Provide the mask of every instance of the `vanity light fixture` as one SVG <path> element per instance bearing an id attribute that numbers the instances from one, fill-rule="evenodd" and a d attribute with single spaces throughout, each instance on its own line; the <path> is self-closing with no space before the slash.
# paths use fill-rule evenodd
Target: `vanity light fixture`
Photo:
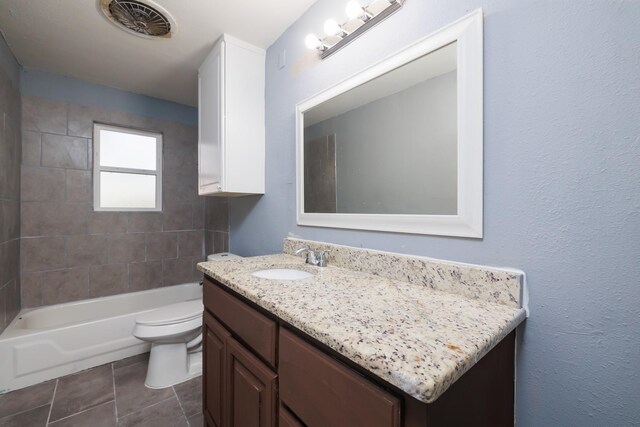
<path id="1" fill-rule="evenodd" d="M 327 49 L 327 46 L 323 44 L 322 40 L 320 40 L 320 38 L 314 34 L 308 34 L 305 39 L 305 43 L 308 49 L 318 49 L 319 51 L 323 51 Z"/>
<path id="2" fill-rule="evenodd" d="M 348 35 L 348 33 L 333 19 L 328 19 L 324 24 L 324 30 L 326 35 L 329 36 L 337 36 L 344 37 Z"/>
<path id="3" fill-rule="evenodd" d="M 365 22 L 373 17 L 362 7 L 362 6 L 358 0 L 350 0 L 346 6 L 346 14 L 349 19 L 360 19 Z"/>
<path id="4" fill-rule="evenodd" d="M 340 25 L 335 19 L 328 19 L 324 24 L 324 31 L 326 35 L 324 38 L 320 38 L 313 34 L 306 35 L 305 44 L 309 49 L 318 49 L 321 59 L 326 58 L 340 49 L 369 29 L 385 19 L 402 7 L 404 0 L 374 0 L 366 6 L 362 6 L 358 0 L 350 0 L 347 4 L 345 10 L 348 20 Z"/>

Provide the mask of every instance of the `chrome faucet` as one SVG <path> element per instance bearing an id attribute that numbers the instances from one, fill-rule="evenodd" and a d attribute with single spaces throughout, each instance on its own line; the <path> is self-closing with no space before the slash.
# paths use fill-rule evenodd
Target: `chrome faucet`
<path id="1" fill-rule="evenodd" d="M 329 252 L 325 250 L 319 251 L 315 251 L 308 247 L 304 247 L 295 251 L 294 255 L 298 255 L 307 252 L 306 263 L 309 264 L 320 267 L 327 267 L 327 256 Z"/>

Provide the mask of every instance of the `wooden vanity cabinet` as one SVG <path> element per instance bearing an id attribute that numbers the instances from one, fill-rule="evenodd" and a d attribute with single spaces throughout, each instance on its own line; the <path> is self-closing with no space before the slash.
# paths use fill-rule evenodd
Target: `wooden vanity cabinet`
<path id="1" fill-rule="evenodd" d="M 225 299 L 229 294 L 218 294 L 223 291 L 208 280 L 204 298 L 206 309 L 204 313 L 203 330 L 204 341 L 203 358 L 204 362 L 203 383 L 203 409 L 205 421 L 209 427 L 275 427 L 277 418 L 277 376 L 270 367 L 246 347 L 235 339 L 231 331 L 209 311 L 211 306 L 219 308 L 213 312 L 230 321 L 231 325 L 239 325 L 240 330 L 249 332 L 247 336 L 251 340 L 257 330 L 265 326 L 266 321 L 274 323 L 247 306 L 239 308 L 236 304 L 243 304 L 235 298 L 231 302 Z M 273 352 L 264 344 L 265 340 L 259 340 L 259 347 L 268 354 Z M 236 322 L 240 319 L 245 320 L 248 312 L 254 315 L 248 322 Z M 239 310 L 236 314 L 228 318 L 235 308 Z M 273 350 L 275 354 L 275 341 L 272 341 Z"/>
<path id="2" fill-rule="evenodd" d="M 203 349 L 203 362 L 206 371 L 203 377 L 203 410 L 205 419 L 208 425 L 212 427 L 223 427 L 225 399 L 225 394 L 226 356 L 226 343 L 227 339 L 231 338 L 231 334 L 205 310 L 204 314 L 203 329 L 204 344 Z"/>
<path id="3" fill-rule="evenodd" d="M 267 427 L 276 425 L 276 384 L 277 375 L 236 340 L 229 338 L 226 344 L 226 357 L 227 363 L 226 378 L 227 418 L 228 426 L 239 427 Z"/>
<path id="4" fill-rule="evenodd" d="M 206 276 L 204 286 L 204 362 L 203 401 L 205 422 L 210 427 L 393 427 L 514 426 L 514 372 L 515 331 L 505 338 L 433 403 L 426 405 L 393 386 L 384 382 L 315 340 L 238 295 L 220 283 Z"/>
<path id="5" fill-rule="evenodd" d="M 271 366 L 275 368 L 276 360 L 276 345 L 277 325 L 275 321 L 265 316 L 216 285 L 205 286 L 203 299 L 205 307 L 224 324 L 242 341 L 263 360 Z"/>
<path id="6" fill-rule="evenodd" d="M 365 378 L 314 347 L 284 328 L 280 328 L 279 354 L 280 400 L 306 425 L 310 427 L 334 426 L 339 427 L 363 426 L 372 427 L 400 427 L 400 399 L 373 384 Z"/>
<path id="7" fill-rule="evenodd" d="M 279 414 L 279 427 L 305 427 L 281 402 L 280 404 L 279 411 L 278 416 Z"/>

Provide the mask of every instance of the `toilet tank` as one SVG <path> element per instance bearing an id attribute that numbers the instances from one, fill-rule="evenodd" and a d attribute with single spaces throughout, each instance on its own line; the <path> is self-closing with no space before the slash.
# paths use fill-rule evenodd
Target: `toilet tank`
<path id="1" fill-rule="evenodd" d="M 243 258 L 240 256 L 232 253 L 226 252 L 221 253 L 211 254 L 207 256 L 207 261 L 222 261 L 230 259 L 236 259 Z"/>

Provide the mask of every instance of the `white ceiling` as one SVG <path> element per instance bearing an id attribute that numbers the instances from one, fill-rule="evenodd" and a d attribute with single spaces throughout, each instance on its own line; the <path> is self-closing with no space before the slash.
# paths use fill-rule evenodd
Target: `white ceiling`
<path id="1" fill-rule="evenodd" d="M 122 31 L 107 20 L 99 9 L 99 0 L 0 0 L 0 27 L 12 51 L 22 65 L 95 83 L 195 106 L 197 102 L 197 69 L 211 48 L 214 41 L 224 32 L 260 47 L 267 48 L 298 18 L 316 1 L 314 0 L 154 0 L 172 16 L 176 23 L 177 31 L 170 39 L 148 40 Z"/>

